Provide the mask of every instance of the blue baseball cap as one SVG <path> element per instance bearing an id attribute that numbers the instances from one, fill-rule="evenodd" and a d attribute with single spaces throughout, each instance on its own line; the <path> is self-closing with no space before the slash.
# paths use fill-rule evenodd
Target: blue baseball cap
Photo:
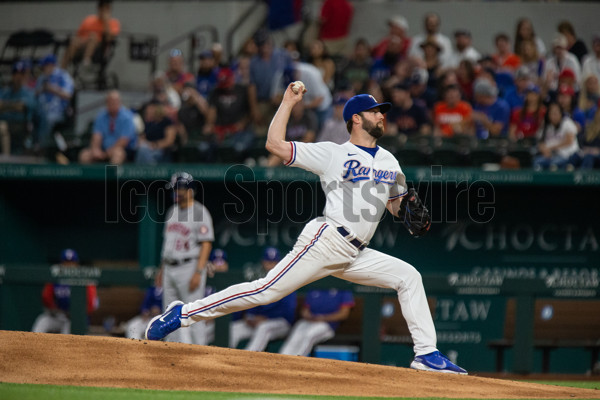
<path id="1" fill-rule="evenodd" d="M 71 249 L 65 249 L 61 252 L 60 257 L 60 261 L 63 262 L 79 262 L 79 258 L 77 253 L 75 250 Z"/>
<path id="2" fill-rule="evenodd" d="M 277 248 L 273 247 L 266 247 L 264 251 L 262 260 L 267 261 L 278 261 L 281 259 L 279 250 Z"/>
<path id="3" fill-rule="evenodd" d="M 50 64 L 56 64 L 57 62 L 56 56 L 55 56 L 52 54 L 48 54 L 41 60 L 40 64 L 43 66 Z"/>
<path id="4" fill-rule="evenodd" d="M 25 72 L 28 68 L 27 64 L 25 61 L 21 60 L 19 60 L 12 65 L 12 73 L 21 73 Z"/>
<path id="5" fill-rule="evenodd" d="M 223 250 L 219 248 L 214 248 L 211 252 L 209 259 L 213 264 L 217 264 L 219 265 L 224 263 L 227 262 L 227 253 Z"/>
<path id="6" fill-rule="evenodd" d="M 384 103 L 378 103 L 375 98 L 371 95 L 367 94 L 361 94 L 352 97 L 346 104 L 344 107 L 343 114 L 344 121 L 347 122 L 351 119 L 353 115 L 379 106 L 381 113 L 386 113 L 391 107 L 391 103 L 386 102 Z"/>

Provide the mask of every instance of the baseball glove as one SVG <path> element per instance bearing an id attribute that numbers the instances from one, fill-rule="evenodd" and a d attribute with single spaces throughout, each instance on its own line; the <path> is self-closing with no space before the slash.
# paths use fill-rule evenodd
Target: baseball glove
<path id="1" fill-rule="evenodd" d="M 401 203 L 398 215 L 404 225 L 413 237 L 418 238 L 424 236 L 429 230 L 431 226 L 431 217 L 428 210 L 419 198 L 415 189 L 414 188 L 410 188 L 404 197 Z"/>

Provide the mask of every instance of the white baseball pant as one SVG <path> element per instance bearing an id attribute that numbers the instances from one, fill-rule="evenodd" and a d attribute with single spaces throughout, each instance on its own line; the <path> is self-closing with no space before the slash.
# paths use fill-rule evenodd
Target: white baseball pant
<path id="1" fill-rule="evenodd" d="M 190 326 L 196 322 L 216 318 L 227 314 L 276 301 L 304 286 L 323 277 L 330 275 L 359 284 L 392 289 L 397 291 L 399 302 L 413 340 L 415 355 L 424 355 L 436 350 L 436 334 L 420 273 L 411 265 L 401 260 L 368 248 L 360 251 L 338 233 L 334 222 L 321 217 L 309 222 L 300 235 L 292 250 L 264 278 L 235 285 L 202 299 L 183 305 L 181 321 L 182 327 Z"/>
<path id="2" fill-rule="evenodd" d="M 34 323 L 32 328 L 32 332 L 47 333 L 52 333 L 71 334 L 71 323 L 69 318 L 62 312 L 54 312 L 46 311 L 37 317 Z"/>
<path id="3" fill-rule="evenodd" d="M 194 259 L 185 264 L 174 266 L 165 265 L 163 273 L 163 311 L 172 302 L 176 300 L 180 300 L 184 302 L 189 302 L 204 297 L 207 277 L 206 268 L 202 271 L 200 285 L 194 291 L 190 292 L 189 287 L 189 282 L 197 268 L 197 260 Z M 203 322 L 189 330 L 179 330 L 174 332 L 167 336 L 166 340 L 172 342 L 178 342 L 192 344 L 207 345 L 208 341 L 205 324 Z"/>
<path id="4" fill-rule="evenodd" d="M 279 354 L 306 356 L 310 355 L 312 348 L 317 344 L 333 338 L 335 336 L 335 332 L 327 322 L 319 321 L 310 321 L 302 319 L 295 324 L 290 335 L 283 344 Z"/>
<path id="5" fill-rule="evenodd" d="M 262 321 L 255 327 L 248 325 L 245 320 L 238 320 L 231 323 L 230 327 L 229 348 L 236 348 L 241 340 L 251 338 L 244 350 L 255 351 L 264 351 L 270 341 L 283 338 L 287 335 L 291 328 L 289 322 L 284 318 L 274 318 Z"/>

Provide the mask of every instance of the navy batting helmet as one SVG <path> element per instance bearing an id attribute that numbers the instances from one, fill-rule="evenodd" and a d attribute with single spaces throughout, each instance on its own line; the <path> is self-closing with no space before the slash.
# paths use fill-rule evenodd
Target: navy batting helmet
<path id="1" fill-rule="evenodd" d="M 178 172 L 173 174 L 170 181 L 167 185 L 167 189 L 182 189 L 182 188 L 195 190 L 196 186 L 192 175 L 186 172 Z"/>

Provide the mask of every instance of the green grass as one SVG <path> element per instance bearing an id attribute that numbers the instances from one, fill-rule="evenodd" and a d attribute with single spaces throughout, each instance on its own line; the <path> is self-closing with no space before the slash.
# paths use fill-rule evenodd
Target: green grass
<path id="1" fill-rule="evenodd" d="M 302 395 L 284 395 L 241 393 L 209 392 L 172 391 L 106 388 L 67 386 L 0 383 L 0 399 L 5 400 L 77 400 L 81 399 L 92 400 L 211 400 L 305 400 L 313 399 L 318 400 L 357 400 L 366 399 L 363 397 L 324 396 Z M 532 381 L 530 382 L 590 389 L 600 389 L 600 381 Z M 396 397 L 392 398 L 388 397 L 383 398 L 379 397 L 376 399 L 399 400 L 408 398 Z M 443 400 L 440 398 L 422 398 L 419 400 Z"/>

